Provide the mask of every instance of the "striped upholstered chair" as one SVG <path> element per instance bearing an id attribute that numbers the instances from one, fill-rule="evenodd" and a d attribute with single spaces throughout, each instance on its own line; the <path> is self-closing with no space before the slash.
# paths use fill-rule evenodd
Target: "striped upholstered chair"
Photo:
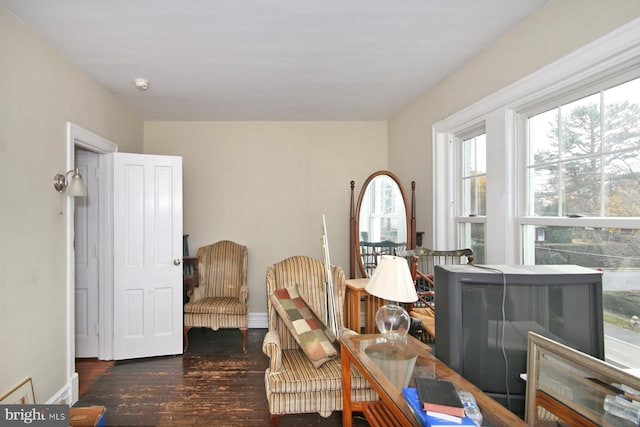
<path id="1" fill-rule="evenodd" d="M 194 289 L 190 301 L 184 305 L 184 324 L 185 352 L 188 347 L 188 332 L 193 327 L 203 327 L 210 328 L 215 331 L 221 328 L 239 328 L 242 334 L 242 349 L 246 352 L 246 346 L 248 319 L 248 308 L 247 301 L 248 297 L 247 278 L 248 254 L 246 246 L 241 245 L 231 241 L 225 240 L 198 249 L 197 253 L 198 261 L 198 285 Z"/>
<path id="2" fill-rule="evenodd" d="M 266 278 L 269 324 L 269 329 L 263 341 L 263 351 L 270 359 L 269 366 L 265 373 L 265 385 L 270 414 L 270 426 L 275 427 L 284 414 L 318 413 L 323 417 L 327 417 L 334 411 L 343 409 L 343 403 L 341 385 L 341 363 L 339 355 L 327 361 L 317 368 L 312 363 L 289 331 L 270 298 L 276 290 L 297 286 L 298 293 L 320 319 L 324 319 L 326 311 L 326 271 L 321 261 L 305 256 L 294 256 L 267 267 Z M 333 265 L 332 270 L 339 336 L 356 333 L 343 327 L 343 307 L 345 287 L 345 276 L 341 268 Z M 377 396 L 366 380 L 352 366 L 352 400 L 357 401 L 377 400 Z"/>

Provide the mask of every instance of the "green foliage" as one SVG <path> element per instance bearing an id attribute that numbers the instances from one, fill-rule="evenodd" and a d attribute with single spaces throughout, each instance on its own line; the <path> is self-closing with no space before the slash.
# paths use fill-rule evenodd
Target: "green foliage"
<path id="1" fill-rule="evenodd" d="M 572 243 L 572 229 L 567 227 L 555 226 L 548 226 L 545 230 L 546 241 L 550 243 Z"/>
<path id="2" fill-rule="evenodd" d="M 634 315 L 640 316 L 640 291 L 607 291 L 603 293 L 603 306 L 605 310 L 621 315 L 628 318 Z"/>
<path id="3" fill-rule="evenodd" d="M 621 316 L 612 314 L 605 311 L 605 313 L 603 313 L 603 317 L 604 323 L 614 324 L 615 325 L 621 327 L 628 327 L 629 325 L 629 321 Z"/>

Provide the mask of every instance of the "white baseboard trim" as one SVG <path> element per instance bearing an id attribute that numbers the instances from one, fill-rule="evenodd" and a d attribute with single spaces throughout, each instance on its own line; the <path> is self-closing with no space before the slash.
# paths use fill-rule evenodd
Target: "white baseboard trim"
<path id="1" fill-rule="evenodd" d="M 264 313 L 249 313 L 248 326 L 250 328 L 260 328 L 264 329 L 268 328 L 268 315 L 265 311 Z"/>
<path id="2" fill-rule="evenodd" d="M 78 401 L 79 397 L 79 377 L 77 373 L 78 372 L 74 372 L 71 377 L 68 381 L 62 388 L 46 401 L 46 404 L 66 404 L 70 406 L 74 404 Z"/>

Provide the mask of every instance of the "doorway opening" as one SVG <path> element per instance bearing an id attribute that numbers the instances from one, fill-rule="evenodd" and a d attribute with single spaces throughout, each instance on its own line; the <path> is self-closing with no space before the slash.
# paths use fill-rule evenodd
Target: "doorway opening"
<path id="1" fill-rule="evenodd" d="M 74 169 L 76 162 L 76 152 L 90 153 L 96 162 L 97 179 L 93 197 L 97 203 L 97 220 L 94 224 L 97 242 L 93 250 L 97 263 L 97 274 L 95 278 L 97 282 L 97 323 L 93 326 L 98 331 L 97 357 L 103 360 L 113 359 L 112 334 L 112 313 L 108 308 L 112 302 L 112 294 L 113 278 L 110 258 L 111 244 L 110 234 L 112 225 L 106 212 L 109 212 L 112 197 L 107 187 L 109 180 L 109 153 L 117 152 L 117 145 L 98 135 L 71 123 L 67 123 L 67 170 Z M 67 378 L 69 378 L 69 395 L 65 400 L 71 403 L 77 402 L 79 395 L 79 382 L 75 364 L 76 352 L 76 298 L 75 275 L 76 271 L 75 244 L 75 200 L 66 197 L 66 217 L 67 301 Z"/>

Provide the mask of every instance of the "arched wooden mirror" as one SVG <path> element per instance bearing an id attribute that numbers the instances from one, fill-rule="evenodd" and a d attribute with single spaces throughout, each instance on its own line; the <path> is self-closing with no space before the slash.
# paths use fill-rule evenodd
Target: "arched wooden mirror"
<path id="1" fill-rule="evenodd" d="M 363 184 L 356 204 L 354 206 L 354 191 L 355 183 L 351 180 L 350 239 L 350 277 L 355 278 L 356 271 L 355 266 L 357 262 L 361 277 L 370 277 L 378 263 L 381 255 L 394 254 L 398 251 L 413 248 L 415 237 L 415 182 L 412 182 L 411 204 L 410 209 L 403 189 L 397 176 L 388 171 L 377 171 L 370 175 Z"/>

